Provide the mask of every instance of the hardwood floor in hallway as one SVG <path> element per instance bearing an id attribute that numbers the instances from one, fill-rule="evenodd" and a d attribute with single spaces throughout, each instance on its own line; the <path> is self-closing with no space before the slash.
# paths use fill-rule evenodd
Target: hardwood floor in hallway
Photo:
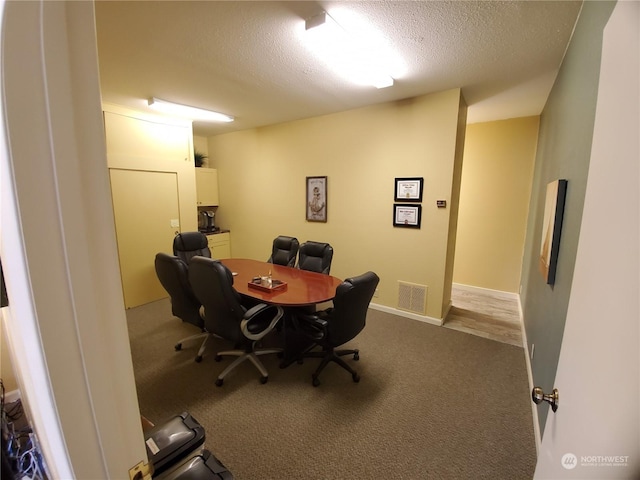
<path id="1" fill-rule="evenodd" d="M 508 344 L 523 347 L 521 325 L 518 303 L 516 297 L 485 290 L 453 285 L 452 293 L 452 306 L 442 326 Z"/>

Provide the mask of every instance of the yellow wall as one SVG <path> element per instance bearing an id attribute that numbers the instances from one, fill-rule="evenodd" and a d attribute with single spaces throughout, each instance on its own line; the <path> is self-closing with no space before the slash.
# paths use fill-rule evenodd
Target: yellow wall
<path id="1" fill-rule="evenodd" d="M 166 292 L 158 280 L 153 264 L 153 259 L 158 252 L 171 253 L 171 246 L 176 232 L 197 230 L 197 215 L 192 126 L 191 122 L 137 112 L 120 106 L 104 104 L 103 111 L 107 160 L 109 170 L 113 208 L 125 306 L 130 308 L 166 297 Z M 140 236 L 146 236 L 146 242 L 140 243 Z"/>
<path id="2" fill-rule="evenodd" d="M 231 230 L 232 256 L 267 260 L 273 238 L 279 234 L 295 236 L 302 242 L 310 240 L 331 242 L 335 252 L 331 274 L 341 278 L 357 275 L 369 270 L 375 271 L 381 279 L 375 303 L 393 308 L 397 306 L 398 280 L 428 286 L 427 316 L 438 319 L 443 317 L 443 305 L 449 305 L 444 289 L 451 208 L 436 209 L 436 199 L 444 199 L 451 205 L 461 94 L 460 89 L 272 126 L 210 137 L 208 151 L 212 165 L 219 173 L 220 203 L 216 217 L 217 225 Z M 392 224 L 394 197 L 394 177 L 414 177 L 425 178 L 421 229 L 394 228 Z M 305 176 L 328 176 L 327 223 L 306 222 L 305 217 Z"/>
<path id="3" fill-rule="evenodd" d="M 103 104 L 108 167 L 117 169 L 176 173 L 178 190 L 180 230 L 185 231 L 197 230 L 197 217 L 195 183 L 195 166 L 193 156 L 193 139 L 191 123 L 159 115 L 151 115 L 110 104 Z"/>
<path id="4" fill-rule="evenodd" d="M 208 156 L 208 141 L 206 137 L 198 136 L 194 135 L 193 138 L 194 150 L 204 154 Z M 211 160 L 209 158 L 205 158 L 203 162 L 203 167 L 211 168 L 210 164 Z"/>
<path id="5" fill-rule="evenodd" d="M 535 116 L 492 122 L 473 124 L 467 127 L 461 187 L 460 206 L 453 281 L 457 283 L 519 294 L 519 288 L 524 242 L 536 151 L 539 117 Z"/>
<path id="6" fill-rule="evenodd" d="M 462 96 L 460 100 L 459 113 L 457 127 L 457 134 L 456 147 L 452 185 L 452 189 L 451 200 L 448 206 L 450 210 L 449 223 L 449 234 L 447 247 L 446 266 L 442 307 L 445 314 L 449 307 L 451 302 L 451 289 L 453 281 L 454 264 L 457 241 L 458 218 L 459 212 L 459 203 L 461 187 L 461 179 L 463 168 L 464 148 L 466 132 L 467 106 Z"/>

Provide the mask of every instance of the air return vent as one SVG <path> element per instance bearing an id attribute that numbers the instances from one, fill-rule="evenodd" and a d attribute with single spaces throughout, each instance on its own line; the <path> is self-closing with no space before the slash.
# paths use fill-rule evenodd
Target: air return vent
<path id="1" fill-rule="evenodd" d="M 413 284 L 407 282 L 399 281 L 398 296 L 398 308 L 404 310 L 418 314 L 426 315 L 426 304 L 428 287 L 424 285 Z"/>

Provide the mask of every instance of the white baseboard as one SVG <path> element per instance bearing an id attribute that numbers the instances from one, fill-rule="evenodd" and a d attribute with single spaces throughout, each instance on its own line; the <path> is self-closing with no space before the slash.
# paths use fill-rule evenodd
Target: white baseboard
<path id="1" fill-rule="evenodd" d="M 20 399 L 21 399 L 21 394 L 19 390 L 12 390 L 14 391 L 5 392 L 5 394 L 4 399 L 5 403 L 12 403 Z"/>
<path id="2" fill-rule="evenodd" d="M 519 294 L 511 292 L 508 292 L 469 285 L 453 283 L 453 287 L 457 288 L 457 289 L 486 294 L 489 294 L 499 298 L 514 299 L 519 301 Z"/>
<path id="3" fill-rule="evenodd" d="M 373 309 L 415 320 L 434 325 L 441 326 L 444 324 L 443 319 L 437 319 L 432 317 L 420 315 L 402 310 L 373 303 L 370 303 L 369 307 Z"/>

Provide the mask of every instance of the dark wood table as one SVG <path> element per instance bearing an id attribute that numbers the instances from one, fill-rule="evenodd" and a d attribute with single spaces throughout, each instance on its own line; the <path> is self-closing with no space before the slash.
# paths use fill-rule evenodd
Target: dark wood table
<path id="1" fill-rule="evenodd" d="M 332 300 L 335 296 L 336 288 L 343 282 L 339 279 L 329 275 L 306 271 L 295 268 L 277 265 L 250 259 L 233 258 L 219 260 L 234 273 L 234 288 L 241 294 L 255 299 L 261 302 L 278 305 L 285 307 L 298 307 L 316 304 Z M 249 286 L 249 282 L 255 277 L 268 275 L 270 270 L 272 279 L 282 281 L 287 284 L 285 288 L 266 292 L 254 287 Z"/>
<path id="2" fill-rule="evenodd" d="M 336 288 L 343 282 L 339 279 L 332 276 L 269 263 L 250 259 L 233 258 L 219 260 L 234 273 L 234 282 L 233 286 L 237 292 L 259 302 L 282 306 L 285 310 L 284 319 L 284 352 L 280 367 L 284 368 L 300 358 L 301 354 L 313 347 L 314 343 L 291 327 L 291 318 L 297 308 L 305 307 L 332 300 L 335 296 Z M 287 284 L 285 288 L 271 291 L 263 291 L 248 284 L 255 277 L 267 276 L 271 270 L 271 279 L 283 281 Z"/>

